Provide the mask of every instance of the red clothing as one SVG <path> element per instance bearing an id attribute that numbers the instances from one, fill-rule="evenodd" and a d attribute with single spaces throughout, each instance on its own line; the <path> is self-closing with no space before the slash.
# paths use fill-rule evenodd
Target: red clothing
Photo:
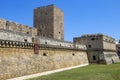
<path id="1" fill-rule="evenodd" d="M 35 54 L 39 54 L 39 44 L 34 44 L 34 52 Z"/>

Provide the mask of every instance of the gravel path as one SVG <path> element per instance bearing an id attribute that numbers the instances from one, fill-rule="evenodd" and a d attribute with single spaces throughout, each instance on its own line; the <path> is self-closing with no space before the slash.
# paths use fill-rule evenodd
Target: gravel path
<path id="1" fill-rule="evenodd" d="M 68 70 L 81 67 L 89 65 L 90 64 L 84 64 L 76 66 L 65 68 L 59 69 L 45 72 L 34 74 L 20 77 L 9 79 L 6 80 L 24 80 L 30 78 L 32 78 L 45 75 L 51 74 L 56 72 L 60 72 L 66 70 Z"/>

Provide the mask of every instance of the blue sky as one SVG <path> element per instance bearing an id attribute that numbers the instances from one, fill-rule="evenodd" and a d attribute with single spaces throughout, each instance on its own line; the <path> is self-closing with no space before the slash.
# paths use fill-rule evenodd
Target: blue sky
<path id="1" fill-rule="evenodd" d="M 64 28 L 65 36 L 64 36 L 66 41 L 72 41 L 73 39 L 73 37 L 78 37 L 84 34 L 102 33 L 110 36 L 116 39 L 116 40 L 120 39 L 120 4 L 120 0 L 1 0 L 0 3 L 0 18 L 5 18 L 3 19 L 11 20 L 18 23 L 23 24 L 25 24 L 32 27 L 33 25 L 33 9 L 37 7 L 43 6 L 51 4 L 54 4 L 62 10 L 64 11 Z"/>

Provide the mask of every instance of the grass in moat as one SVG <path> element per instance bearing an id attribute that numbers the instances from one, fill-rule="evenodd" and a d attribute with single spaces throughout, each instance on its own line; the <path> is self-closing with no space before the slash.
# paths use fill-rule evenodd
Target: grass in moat
<path id="1" fill-rule="evenodd" d="M 98 65 L 96 64 L 92 64 L 88 66 L 83 67 L 70 70 L 60 72 L 44 76 L 34 78 L 30 79 L 27 80 L 120 80 L 120 63 L 116 63 L 118 64 L 103 65 L 99 64 Z"/>

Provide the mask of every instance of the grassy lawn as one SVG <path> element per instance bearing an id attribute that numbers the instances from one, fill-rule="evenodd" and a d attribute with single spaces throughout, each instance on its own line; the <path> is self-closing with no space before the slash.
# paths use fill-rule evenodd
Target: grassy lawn
<path id="1" fill-rule="evenodd" d="M 120 80 L 120 63 L 116 63 L 118 64 L 103 65 L 98 64 L 100 65 L 94 65 L 96 64 L 87 66 L 80 68 L 74 69 L 65 71 L 52 74 L 46 76 L 36 77 L 38 78 L 28 79 L 29 80 Z"/>

